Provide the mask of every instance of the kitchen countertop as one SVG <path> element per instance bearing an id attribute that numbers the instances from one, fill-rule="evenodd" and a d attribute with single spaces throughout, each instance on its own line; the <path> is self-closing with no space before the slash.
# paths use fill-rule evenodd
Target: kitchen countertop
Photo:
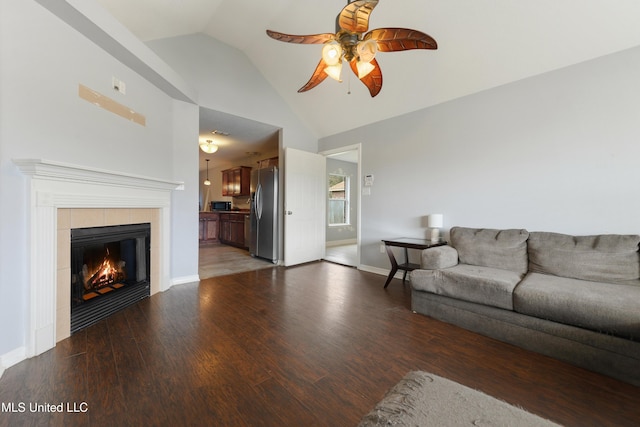
<path id="1" fill-rule="evenodd" d="M 245 214 L 249 214 L 250 212 L 250 210 L 246 209 L 248 210 L 239 210 L 221 211 L 218 212 L 222 213 L 230 213 Z"/>
<path id="2" fill-rule="evenodd" d="M 251 210 L 247 209 L 242 209 L 244 210 L 224 210 L 204 211 L 200 211 L 200 213 L 216 213 L 243 214 L 249 214 Z"/>

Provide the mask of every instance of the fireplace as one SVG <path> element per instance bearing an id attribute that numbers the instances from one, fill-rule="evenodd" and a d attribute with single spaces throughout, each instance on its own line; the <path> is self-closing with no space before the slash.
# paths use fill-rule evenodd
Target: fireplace
<path id="1" fill-rule="evenodd" d="M 150 296 L 150 240 L 151 228 L 150 223 L 121 225 L 71 229 L 71 334 L 89 326 L 132 304 Z"/>
<path id="2" fill-rule="evenodd" d="M 182 182 L 124 173 L 42 159 L 13 159 L 13 162 L 26 177 L 29 235 L 28 267 L 29 271 L 27 337 L 24 348 L 24 356 L 31 357 L 45 352 L 70 335 L 71 271 L 71 229 L 147 223 L 151 223 L 150 295 L 169 289 L 172 283 L 170 271 L 170 244 L 172 201 L 172 192 L 184 188 Z"/>

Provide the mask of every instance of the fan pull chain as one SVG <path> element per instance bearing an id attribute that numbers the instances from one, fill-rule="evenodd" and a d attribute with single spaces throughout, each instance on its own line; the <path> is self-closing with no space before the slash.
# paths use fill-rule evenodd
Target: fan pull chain
<path id="1" fill-rule="evenodd" d="M 350 95 L 351 93 L 351 73 L 348 73 L 347 75 L 348 85 L 348 89 L 347 94 Z"/>

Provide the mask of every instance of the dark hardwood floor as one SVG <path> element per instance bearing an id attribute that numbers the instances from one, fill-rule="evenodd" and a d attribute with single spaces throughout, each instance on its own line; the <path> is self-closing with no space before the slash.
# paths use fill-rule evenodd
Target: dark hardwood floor
<path id="1" fill-rule="evenodd" d="M 384 277 L 333 264 L 321 262 L 290 268 L 277 267 L 204 280 L 198 284 L 181 285 L 143 301 L 59 343 L 53 350 L 7 369 L 0 381 L 0 426 L 46 425 L 61 426 L 184 426 L 354 426 L 409 370 L 426 370 L 504 400 L 543 417 L 568 426 L 640 426 L 640 388 L 639 388 L 410 312 L 410 287 L 395 279 L 384 291 Z M 64 413 L 30 413 L 31 404 L 64 405 Z M 7 411 L 12 403 L 17 412 L 24 403 L 25 413 Z"/>

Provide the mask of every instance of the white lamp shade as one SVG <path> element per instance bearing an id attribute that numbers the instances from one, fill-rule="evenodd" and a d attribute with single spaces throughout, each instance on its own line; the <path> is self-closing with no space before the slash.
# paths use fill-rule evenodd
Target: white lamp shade
<path id="1" fill-rule="evenodd" d="M 342 63 L 338 63 L 338 64 L 326 67 L 324 70 L 326 74 L 328 74 L 330 77 L 339 82 L 342 82 L 341 77 Z"/>
<path id="2" fill-rule="evenodd" d="M 324 61 L 327 66 L 334 66 L 342 62 L 342 52 L 343 54 L 342 47 L 335 41 L 333 41 L 325 44 L 322 50 L 322 57 Z"/>
<path id="3" fill-rule="evenodd" d="M 361 79 L 367 75 L 376 68 L 375 67 L 375 66 L 369 62 L 358 61 L 356 64 L 357 69 L 358 73 L 358 78 Z"/>
<path id="4" fill-rule="evenodd" d="M 431 228 L 442 228 L 443 226 L 443 214 L 431 214 L 429 215 L 428 216 L 428 227 Z"/>
<path id="5" fill-rule="evenodd" d="M 356 49 L 357 56 L 358 56 L 360 61 L 365 62 L 371 62 L 374 58 L 377 52 L 377 44 L 376 40 L 372 39 L 367 39 L 369 40 L 362 41 L 357 44 Z"/>

